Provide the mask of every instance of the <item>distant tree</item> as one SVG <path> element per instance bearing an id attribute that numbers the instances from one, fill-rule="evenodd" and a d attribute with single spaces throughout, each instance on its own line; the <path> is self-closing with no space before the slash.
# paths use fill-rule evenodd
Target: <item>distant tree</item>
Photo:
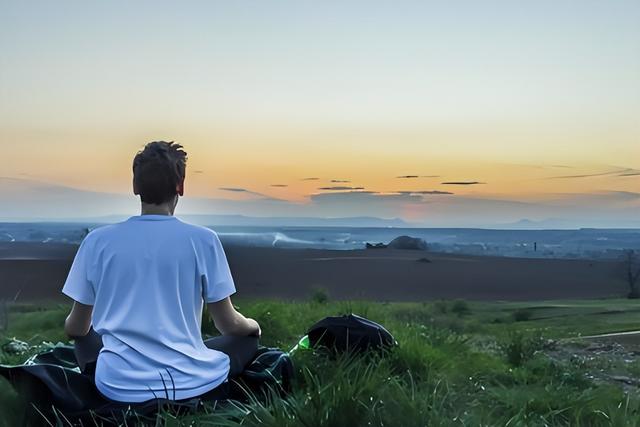
<path id="1" fill-rule="evenodd" d="M 640 278 L 640 257 L 635 250 L 627 250 L 625 254 L 625 262 L 627 279 L 629 290 L 628 298 L 632 299 L 636 299 L 640 298 L 639 280 Z"/>
<path id="2" fill-rule="evenodd" d="M 512 313 L 513 319 L 517 322 L 526 321 L 530 320 L 534 313 L 530 310 L 525 308 L 520 308 L 522 309 L 518 309 Z"/>
<path id="3" fill-rule="evenodd" d="M 0 301 L 0 331 L 5 331 L 8 329 L 9 317 L 9 305 L 7 300 L 3 299 L 1 300 Z"/>
<path id="4" fill-rule="evenodd" d="M 460 317 L 471 313 L 471 310 L 468 303 L 466 301 L 462 300 L 455 300 L 451 308 L 452 312 L 457 314 Z"/>
<path id="5" fill-rule="evenodd" d="M 311 301 L 318 304 L 324 304 L 328 302 L 329 300 L 329 295 L 326 289 L 322 288 L 315 288 L 311 296 Z"/>

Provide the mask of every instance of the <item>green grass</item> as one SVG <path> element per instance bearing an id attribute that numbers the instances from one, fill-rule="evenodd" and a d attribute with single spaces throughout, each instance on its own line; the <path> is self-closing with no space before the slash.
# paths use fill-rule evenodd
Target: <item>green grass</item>
<path id="1" fill-rule="evenodd" d="M 590 369 L 607 369 L 614 364 L 603 360 L 586 361 L 569 357 L 559 360 L 548 356 L 549 340 L 636 329 L 640 312 L 640 302 L 624 300 L 596 300 L 529 303 L 485 303 L 462 301 L 441 301 L 430 303 L 333 302 L 323 297 L 308 302 L 242 301 L 236 303 L 242 312 L 257 319 L 263 328 L 263 344 L 290 349 L 311 324 L 328 315 L 356 313 L 384 324 L 399 342 L 400 346 L 384 357 L 329 359 L 313 352 L 297 353 L 294 357 L 297 375 L 294 393 L 285 399 L 272 397 L 269 401 L 211 407 L 196 415 L 177 417 L 167 413 L 161 415 L 166 425 L 277 426 L 416 426 L 421 425 L 454 426 L 539 426 L 547 425 L 640 426 L 640 397 L 637 392 L 606 382 L 594 382 L 586 376 Z M 44 341 L 65 340 L 61 327 L 68 306 L 33 307 L 22 306 L 11 309 L 8 329 L 0 338 L 3 343 L 12 336 L 35 345 Z M 0 380 L 0 426 L 12 426 L 20 413 L 19 399 L 4 380 Z M 27 357 L 0 353 L 1 363 L 19 363 Z M 627 375 L 638 375 L 640 363 L 636 361 L 625 367 Z M 203 332 L 209 334 L 214 332 L 210 321 L 204 321 Z"/>

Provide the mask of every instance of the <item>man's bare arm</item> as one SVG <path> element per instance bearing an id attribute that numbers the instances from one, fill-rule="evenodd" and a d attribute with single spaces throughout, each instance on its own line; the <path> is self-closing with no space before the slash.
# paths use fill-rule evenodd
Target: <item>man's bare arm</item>
<path id="1" fill-rule="evenodd" d="M 70 337 L 78 337 L 87 335 L 90 329 L 93 306 L 74 302 L 73 306 L 70 313 L 65 320 L 64 329 L 66 334 Z"/>
<path id="2" fill-rule="evenodd" d="M 248 336 L 260 336 L 261 332 L 259 324 L 253 319 L 247 318 L 235 309 L 229 297 L 220 301 L 212 303 L 208 303 L 208 310 L 218 331 L 223 335 Z"/>

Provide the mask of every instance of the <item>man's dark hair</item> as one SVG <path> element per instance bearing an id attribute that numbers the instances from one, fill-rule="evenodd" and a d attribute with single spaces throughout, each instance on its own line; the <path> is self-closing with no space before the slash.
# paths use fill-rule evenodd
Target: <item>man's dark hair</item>
<path id="1" fill-rule="evenodd" d="M 143 203 L 161 204 L 170 200 L 177 194 L 176 187 L 185 176 L 187 155 L 182 146 L 173 142 L 155 141 L 145 145 L 144 149 L 137 153 L 133 161 L 133 168 L 134 182 Z"/>

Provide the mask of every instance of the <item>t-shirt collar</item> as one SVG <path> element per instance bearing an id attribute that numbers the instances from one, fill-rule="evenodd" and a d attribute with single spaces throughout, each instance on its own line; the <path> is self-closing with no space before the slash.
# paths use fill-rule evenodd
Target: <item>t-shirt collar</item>
<path id="1" fill-rule="evenodd" d="M 145 214 L 143 215 L 130 216 L 129 220 L 155 221 L 170 220 L 174 220 L 177 218 L 176 217 L 172 215 L 154 214 Z"/>

